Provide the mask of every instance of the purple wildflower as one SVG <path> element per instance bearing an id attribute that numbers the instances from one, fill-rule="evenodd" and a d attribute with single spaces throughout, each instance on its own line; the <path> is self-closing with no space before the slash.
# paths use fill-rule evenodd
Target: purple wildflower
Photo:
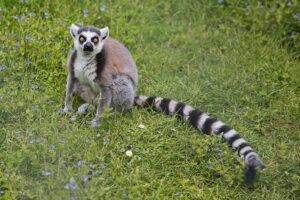
<path id="1" fill-rule="evenodd" d="M 220 4 L 224 4 L 225 0 L 218 0 L 219 5 Z"/>
<path id="2" fill-rule="evenodd" d="M 31 40 L 31 37 L 30 36 L 26 36 L 25 39 L 29 41 Z"/>
<path id="3" fill-rule="evenodd" d="M 38 89 L 40 86 L 36 84 L 32 84 L 31 88 L 34 89 Z"/>
<path id="4" fill-rule="evenodd" d="M 48 147 L 51 149 L 55 149 L 56 146 L 53 144 L 52 144 Z"/>
<path id="5" fill-rule="evenodd" d="M 70 189 L 75 190 L 77 189 L 77 186 L 72 184 L 67 184 L 63 187 L 66 189 Z"/>
<path id="6" fill-rule="evenodd" d="M 78 168 L 79 167 L 84 163 L 82 161 L 78 161 L 77 164 Z"/>
<path id="7" fill-rule="evenodd" d="M 11 17 L 15 19 L 18 20 L 18 16 L 16 15 Z"/>
<path id="8" fill-rule="evenodd" d="M 175 195 L 178 196 L 182 193 L 179 192 L 176 192 Z"/>
<path id="9" fill-rule="evenodd" d="M 98 132 L 96 135 L 96 137 L 100 137 L 101 136 Z"/>
<path id="10" fill-rule="evenodd" d="M 208 169 L 212 169 L 213 167 L 214 166 L 210 165 L 209 164 Z"/>
<path id="11" fill-rule="evenodd" d="M 218 153 L 219 157 L 222 157 L 223 156 L 223 152 L 219 151 Z"/>
<path id="12" fill-rule="evenodd" d="M 26 17 L 24 14 L 21 18 L 21 23 L 23 23 L 25 21 Z"/>
<path id="13" fill-rule="evenodd" d="M 0 71 L 7 69 L 7 66 L 0 66 Z"/>
<path id="14" fill-rule="evenodd" d="M 106 5 L 102 5 L 101 7 L 101 11 L 105 11 L 107 9 Z"/>
<path id="15" fill-rule="evenodd" d="M 10 177 L 10 173 L 6 173 L 6 175 L 5 173 L 6 177 Z"/>
<path id="16" fill-rule="evenodd" d="M 100 166 L 101 169 L 105 169 L 106 167 L 106 165 L 104 164 Z"/>
<path id="17" fill-rule="evenodd" d="M 1 191 L 0 189 L 0 196 L 4 195 L 4 191 Z"/>
<path id="18" fill-rule="evenodd" d="M 249 3 L 247 1 L 246 5 L 247 9 L 250 9 L 251 7 Z"/>
<path id="19" fill-rule="evenodd" d="M 269 10 L 270 13 L 273 13 L 274 11 L 273 7 L 272 9 L 271 7 Z"/>
<path id="20" fill-rule="evenodd" d="M 81 175 L 83 176 L 80 176 L 81 180 L 85 182 L 87 182 L 89 179 L 89 177 L 85 175 Z"/>
<path id="21" fill-rule="evenodd" d="M 292 16 L 294 17 L 292 18 L 299 20 L 300 20 L 300 14 L 296 14 Z"/>
<path id="22" fill-rule="evenodd" d="M 40 138 L 36 139 L 36 143 L 40 143 L 40 139 L 38 139 Z"/>
<path id="23" fill-rule="evenodd" d="M 18 42 L 16 42 L 16 46 L 19 47 L 20 47 L 20 43 Z"/>
<path id="24" fill-rule="evenodd" d="M 297 36 L 295 34 L 291 34 L 290 37 L 291 38 L 293 39 Z"/>
<path id="25" fill-rule="evenodd" d="M 26 60 L 26 64 L 29 65 L 31 63 L 28 57 Z"/>
<path id="26" fill-rule="evenodd" d="M 249 16 L 251 14 L 248 12 L 244 15 Z"/>
<path id="27" fill-rule="evenodd" d="M 290 0 L 287 4 L 288 6 L 292 6 L 292 2 L 291 4 Z"/>
<path id="28" fill-rule="evenodd" d="M 49 171 L 45 171 L 47 172 L 44 172 L 44 176 L 49 176 L 54 174 L 54 172 Z"/>
<path id="29" fill-rule="evenodd" d="M 33 139 L 32 139 L 28 142 L 31 144 L 32 144 L 36 141 Z"/>
<path id="30" fill-rule="evenodd" d="M 70 197 L 70 200 L 76 200 L 76 198 L 74 197 Z"/>

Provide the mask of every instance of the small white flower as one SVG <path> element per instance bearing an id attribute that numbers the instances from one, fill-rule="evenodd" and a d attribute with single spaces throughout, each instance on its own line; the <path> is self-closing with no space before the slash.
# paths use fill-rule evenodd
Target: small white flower
<path id="1" fill-rule="evenodd" d="M 131 157 L 133 156 L 133 152 L 130 150 L 128 150 L 125 152 L 126 156 Z"/>
<path id="2" fill-rule="evenodd" d="M 141 123 L 138 127 L 142 129 L 144 129 L 146 127 L 142 124 Z"/>
<path id="3" fill-rule="evenodd" d="M 54 174 L 54 172 L 50 171 L 46 171 L 45 173 L 44 171 L 44 176 L 50 176 Z"/>

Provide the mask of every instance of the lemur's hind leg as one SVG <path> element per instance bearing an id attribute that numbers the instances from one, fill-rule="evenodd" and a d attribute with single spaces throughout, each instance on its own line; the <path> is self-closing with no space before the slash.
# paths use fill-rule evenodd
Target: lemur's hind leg
<path id="1" fill-rule="evenodd" d="M 80 114 L 85 114 L 88 109 L 94 110 L 96 108 L 93 105 L 93 101 L 96 97 L 97 96 L 92 90 L 90 87 L 79 83 L 80 82 L 76 82 L 75 87 L 75 93 L 82 98 L 82 99 L 86 102 L 80 106 L 79 107 L 77 113 L 77 114 L 82 115 Z"/>
<path id="2" fill-rule="evenodd" d="M 102 121 L 101 116 L 103 113 L 105 108 L 107 108 L 111 107 L 112 95 L 112 91 L 110 87 L 102 87 L 101 90 L 101 95 L 96 96 L 94 100 L 94 105 L 96 105 L 97 109 L 96 108 L 96 113 L 95 117 L 91 122 L 93 127 L 98 127 Z"/>
<path id="3" fill-rule="evenodd" d="M 126 75 L 118 75 L 113 77 L 112 84 L 108 87 L 103 87 L 101 90 L 101 98 L 97 100 L 101 102 L 96 104 L 97 106 L 98 104 L 97 109 L 96 116 L 93 120 L 92 122 L 92 126 L 95 127 L 99 126 L 102 120 L 101 117 L 102 113 L 103 114 L 105 107 L 109 107 L 113 108 L 114 111 L 121 112 L 125 112 L 129 110 L 133 107 L 134 101 L 135 86 L 134 85 L 130 78 Z"/>
<path id="4" fill-rule="evenodd" d="M 113 83 L 111 87 L 112 89 L 112 103 L 111 107 L 112 107 L 114 111 L 121 112 L 126 112 L 132 108 L 134 103 L 135 86 L 130 78 L 126 75 L 118 75 L 114 77 L 113 78 Z"/>

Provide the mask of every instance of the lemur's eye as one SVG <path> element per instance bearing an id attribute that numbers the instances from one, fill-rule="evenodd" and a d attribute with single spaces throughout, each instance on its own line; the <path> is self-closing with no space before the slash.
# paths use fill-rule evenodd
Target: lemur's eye
<path id="1" fill-rule="evenodd" d="M 92 42 L 96 44 L 96 42 L 97 44 L 99 40 L 98 37 L 94 37 L 93 39 L 92 37 Z"/>
<path id="2" fill-rule="evenodd" d="M 84 41 L 86 40 L 84 36 L 80 36 L 79 39 L 80 43 L 86 42 Z"/>

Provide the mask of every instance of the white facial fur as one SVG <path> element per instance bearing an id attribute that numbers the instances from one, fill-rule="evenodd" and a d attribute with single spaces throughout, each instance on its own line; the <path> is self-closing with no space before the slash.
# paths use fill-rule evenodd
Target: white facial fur
<path id="1" fill-rule="evenodd" d="M 73 24 L 72 24 L 70 28 L 70 31 L 72 36 L 74 40 L 74 46 L 80 55 L 87 56 L 93 56 L 100 52 L 102 49 L 105 41 L 108 37 L 109 33 L 109 31 L 108 27 L 107 27 L 100 29 L 95 28 L 91 28 L 91 30 L 83 31 L 79 34 L 78 35 L 78 31 L 80 28 Z M 91 43 L 93 47 L 93 51 L 84 51 L 84 45 L 88 42 L 90 42 Z M 81 43 L 79 40 L 80 36 L 83 36 L 85 39 L 85 41 Z M 95 43 L 91 40 L 96 37 L 98 38 L 98 43 Z M 101 35 L 99 36 L 93 29 L 98 31 Z"/>

